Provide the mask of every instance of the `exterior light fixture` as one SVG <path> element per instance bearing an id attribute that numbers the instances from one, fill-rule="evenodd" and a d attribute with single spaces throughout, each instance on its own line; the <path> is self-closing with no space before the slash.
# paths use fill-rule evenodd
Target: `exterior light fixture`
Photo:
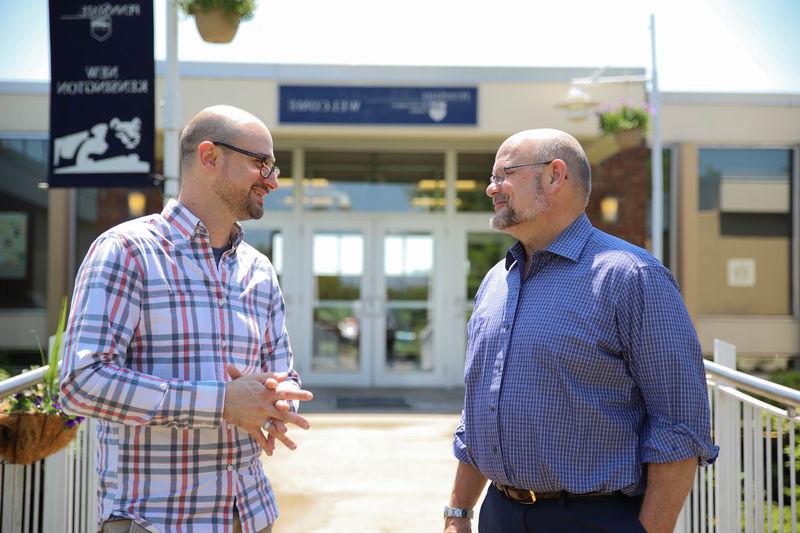
<path id="1" fill-rule="evenodd" d="M 134 218 L 142 216 L 144 214 L 146 205 L 146 197 L 144 193 L 136 191 L 128 193 L 127 199 L 129 214 Z"/>
<path id="2" fill-rule="evenodd" d="M 618 214 L 619 201 L 616 196 L 606 196 L 601 199 L 600 204 L 600 211 L 602 223 L 609 225 L 616 224 L 618 221 Z"/>
<path id="3" fill-rule="evenodd" d="M 573 121 L 582 121 L 588 118 L 590 110 L 598 105 L 598 102 L 592 100 L 590 96 L 580 87 L 573 84 L 570 87 L 564 101 L 556 106 L 566 111 L 567 119 Z"/>

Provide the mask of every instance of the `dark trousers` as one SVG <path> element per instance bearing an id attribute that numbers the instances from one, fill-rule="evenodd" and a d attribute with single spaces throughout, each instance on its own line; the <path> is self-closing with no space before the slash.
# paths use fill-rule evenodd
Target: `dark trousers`
<path id="1" fill-rule="evenodd" d="M 491 483 L 480 509 L 479 524 L 479 533 L 515 533 L 519 532 L 556 533 L 606 532 L 611 533 L 647 533 L 637 518 L 641 504 L 641 498 L 622 495 L 592 498 L 555 500 L 541 500 L 529 505 L 521 504 L 506 498 Z"/>

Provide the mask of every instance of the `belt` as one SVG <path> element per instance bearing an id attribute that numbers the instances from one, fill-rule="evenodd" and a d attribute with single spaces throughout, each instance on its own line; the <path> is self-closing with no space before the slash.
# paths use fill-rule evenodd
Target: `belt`
<path id="1" fill-rule="evenodd" d="M 507 498 L 518 503 L 529 505 L 538 501 L 557 500 L 562 502 L 589 499 L 596 500 L 600 498 L 617 498 L 625 495 L 620 492 L 608 493 L 597 492 L 578 494 L 569 493 L 565 491 L 545 492 L 535 492 L 531 490 L 519 489 L 494 482 L 492 482 L 495 488 L 503 495 Z"/>

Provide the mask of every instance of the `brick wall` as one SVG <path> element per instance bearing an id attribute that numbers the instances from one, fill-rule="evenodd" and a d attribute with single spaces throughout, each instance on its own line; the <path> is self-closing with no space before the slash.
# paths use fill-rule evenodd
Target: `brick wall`
<path id="1" fill-rule="evenodd" d="M 129 214 L 128 201 L 128 194 L 133 191 L 144 192 L 146 199 L 144 214 L 159 213 L 163 206 L 163 194 L 160 187 L 152 187 L 147 189 L 97 188 L 97 210 L 96 229 L 97 235 L 122 222 L 135 218 Z"/>
<path id="2" fill-rule="evenodd" d="M 595 227 L 644 248 L 649 235 L 648 207 L 649 196 L 650 150 L 646 147 L 638 147 L 621 151 L 599 164 L 592 166 L 592 192 L 587 210 L 587 214 Z M 604 224 L 600 214 L 600 201 L 607 196 L 615 196 L 618 200 L 618 221 L 614 224 Z"/>

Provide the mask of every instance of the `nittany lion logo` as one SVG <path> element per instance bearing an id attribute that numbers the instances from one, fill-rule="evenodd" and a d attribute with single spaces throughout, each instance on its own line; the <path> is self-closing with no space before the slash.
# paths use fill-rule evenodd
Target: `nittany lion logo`
<path id="1" fill-rule="evenodd" d="M 121 173 L 126 172 L 137 173 L 150 171 L 150 163 L 141 161 L 138 154 L 129 152 L 138 147 L 141 141 L 141 129 L 142 121 L 138 116 L 126 122 L 115 117 L 108 123 L 99 123 L 86 130 L 55 138 L 53 145 L 53 165 L 55 174 L 88 173 L 99 173 L 106 172 Z"/>

